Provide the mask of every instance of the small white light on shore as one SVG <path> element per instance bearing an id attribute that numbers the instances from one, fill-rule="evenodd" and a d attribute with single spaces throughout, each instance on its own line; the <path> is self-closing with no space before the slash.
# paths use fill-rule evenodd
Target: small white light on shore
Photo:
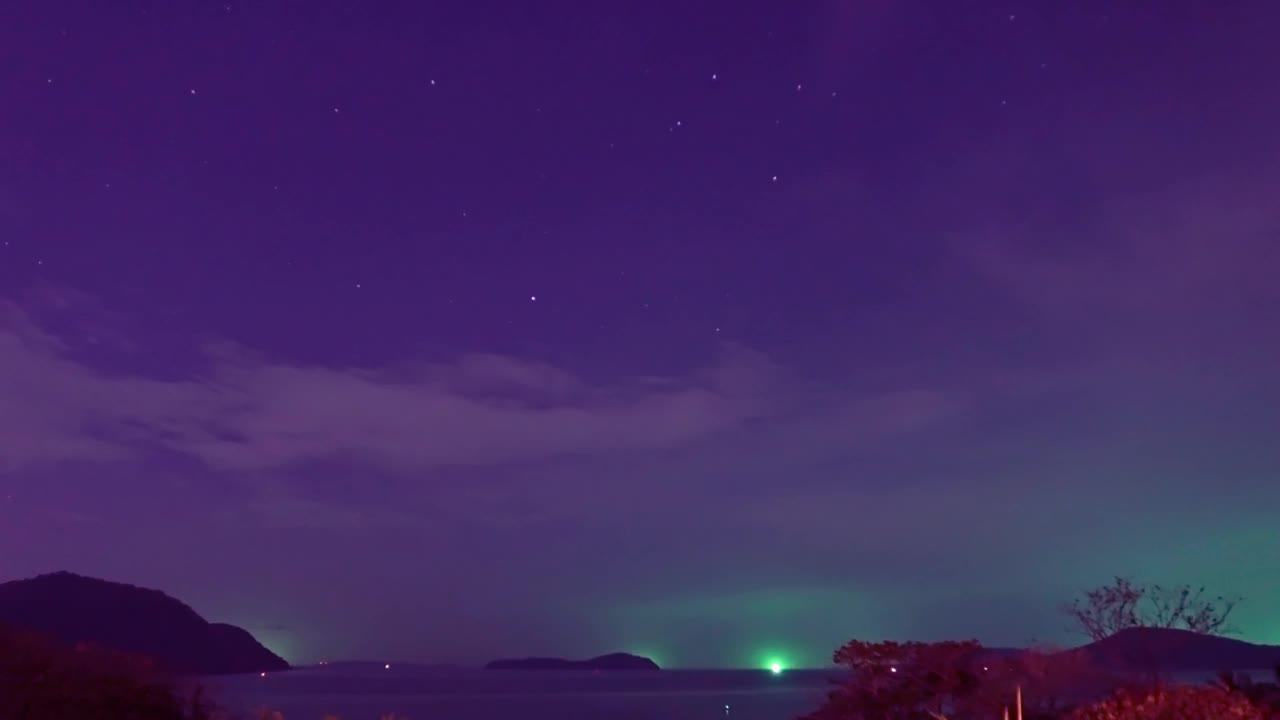
<path id="1" fill-rule="evenodd" d="M 388 670 L 392 667 L 391 666 L 390 664 L 386 664 L 383 668 Z"/>

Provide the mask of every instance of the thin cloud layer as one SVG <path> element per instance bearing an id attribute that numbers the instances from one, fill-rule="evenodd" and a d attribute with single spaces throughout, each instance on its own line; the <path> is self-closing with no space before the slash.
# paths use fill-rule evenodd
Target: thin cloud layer
<path id="1" fill-rule="evenodd" d="M 283 467 L 332 456 L 351 457 L 393 468 L 410 470 L 449 465 L 490 465 L 579 454 L 672 447 L 704 437 L 767 413 L 767 402 L 759 391 L 771 382 L 767 361 L 745 350 L 726 354 L 721 364 L 690 379 L 648 379 L 593 385 L 557 368 L 496 355 L 467 355 L 453 363 L 427 366 L 413 373 L 291 365 L 222 352 L 210 356 L 208 368 L 196 378 L 164 381 L 133 374 L 104 374 L 69 357 L 68 346 L 15 304 L 8 304 L 0 328 L 0 429 L 4 439 L 0 462 L 9 467 L 56 460 L 116 461 L 146 450 L 166 450 L 194 457 L 216 468 L 249 471 Z"/>

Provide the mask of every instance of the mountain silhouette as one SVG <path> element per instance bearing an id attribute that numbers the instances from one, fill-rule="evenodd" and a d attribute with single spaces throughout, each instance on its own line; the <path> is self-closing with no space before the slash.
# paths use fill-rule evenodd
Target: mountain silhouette
<path id="1" fill-rule="evenodd" d="M 1078 648 L 1074 651 L 1086 654 L 1092 662 L 1101 667 L 1129 670 L 1152 671 L 1182 671 L 1255 670 L 1275 667 L 1280 661 L 1280 646 L 1259 645 L 1235 639 L 1177 629 L 1155 628 L 1130 628 L 1118 632 L 1111 636 Z"/>
<path id="2" fill-rule="evenodd" d="M 87 644 L 147 657 L 169 671 L 186 674 L 219 674 L 252 673 L 289 669 L 288 663 L 261 645 L 250 633 L 236 626 L 208 622 L 187 605 L 159 591 L 61 572 L 0 584 L 0 623 L 34 631 L 68 645 Z"/>

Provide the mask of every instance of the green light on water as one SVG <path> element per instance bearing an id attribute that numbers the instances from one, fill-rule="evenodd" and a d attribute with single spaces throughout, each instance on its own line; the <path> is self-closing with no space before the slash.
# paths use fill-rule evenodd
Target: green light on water
<path id="1" fill-rule="evenodd" d="M 781 674 L 783 670 L 783 666 L 779 661 L 774 661 L 770 663 L 769 668 L 772 674 L 777 675 Z"/>

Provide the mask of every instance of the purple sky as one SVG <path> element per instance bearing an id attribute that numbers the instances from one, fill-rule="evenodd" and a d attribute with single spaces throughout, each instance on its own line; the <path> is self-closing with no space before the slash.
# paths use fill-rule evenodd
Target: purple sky
<path id="1" fill-rule="evenodd" d="M 1280 52 L 1276 3 L 791 2 L 99 3 L 51 0 L 0 6 L 0 580 L 62 569 L 163 588 L 212 618 L 242 624 L 295 662 L 337 657 L 476 662 L 495 655 L 645 652 L 667 665 L 756 665 L 768 653 L 815 665 L 848 638 L 976 637 L 993 645 L 1070 639 L 1055 608 L 1075 591 L 1121 572 L 1246 595 L 1236 622 L 1245 638 L 1280 643 L 1280 443 Z"/>

